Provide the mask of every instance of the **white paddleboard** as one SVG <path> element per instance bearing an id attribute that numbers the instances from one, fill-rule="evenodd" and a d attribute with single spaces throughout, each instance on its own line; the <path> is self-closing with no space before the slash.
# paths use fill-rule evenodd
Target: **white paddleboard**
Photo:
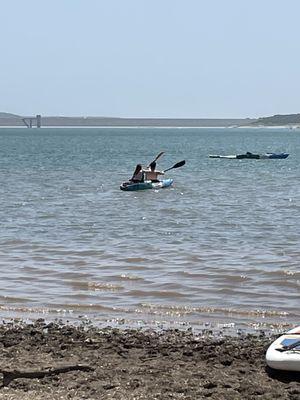
<path id="1" fill-rule="evenodd" d="M 231 159 L 236 159 L 236 155 L 209 155 L 209 158 L 216 158 Z"/>
<path id="2" fill-rule="evenodd" d="M 272 343 L 268 349 L 266 355 L 266 361 L 268 366 L 275 369 L 293 371 L 300 371 L 300 325 L 281 336 Z"/>

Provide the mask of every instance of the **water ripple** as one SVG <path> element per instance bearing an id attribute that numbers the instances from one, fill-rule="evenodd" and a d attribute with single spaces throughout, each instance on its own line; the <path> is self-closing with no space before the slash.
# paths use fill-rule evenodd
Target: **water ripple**
<path id="1" fill-rule="evenodd" d="M 0 167 L 0 280 L 1 286 L 0 309 L 10 315 L 37 314 L 74 319 L 84 315 L 96 321 L 127 321 L 130 325 L 142 320 L 146 323 L 187 324 L 202 327 L 205 322 L 258 328 L 299 323 L 300 241 L 300 147 L 298 133 L 283 130 L 211 129 L 175 130 L 77 129 L 25 130 L 1 129 Z M 119 190 L 119 183 L 127 179 L 137 162 L 149 163 L 162 148 L 167 152 L 158 164 L 162 169 L 174 164 L 174 160 L 186 159 L 186 167 L 170 171 L 175 186 L 170 190 L 146 191 L 125 194 Z M 234 153 L 251 150 L 256 152 L 285 151 L 292 153 L 286 160 L 214 160 L 207 157 L 209 153 Z"/>

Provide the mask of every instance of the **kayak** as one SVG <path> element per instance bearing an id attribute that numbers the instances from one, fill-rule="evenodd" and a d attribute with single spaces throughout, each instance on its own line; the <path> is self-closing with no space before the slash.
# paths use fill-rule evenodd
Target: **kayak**
<path id="1" fill-rule="evenodd" d="M 133 191 L 151 189 L 156 189 L 170 187 L 173 183 L 173 179 L 168 178 L 170 179 L 164 179 L 158 182 L 146 181 L 137 183 L 125 182 L 120 185 L 120 189 L 124 191 Z"/>
<path id="2" fill-rule="evenodd" d="M 288 157 L 290 155 L 287 153 L 265 153 L 265 154 L 260 156 L 260 158 L 265 159 L 263 158 L 276 159 L 284 159 Z"/>
<path id="3" fill-rule="evenodd" d="M 274 369 L 294 371 L 300 371 L 300 325 L 282 335 L 271 344 L 266 353 L 266 361 L 268 366 Z"/>
<path id="4" fill-rule="evenodd" d="M 236 159 L 284 159 L 288 157 L 290 155 L 287 153 L 269 153 L 261 154 L 245 153 L 247 154 L 233 155 L 209 155 L 209 158 Z"/>

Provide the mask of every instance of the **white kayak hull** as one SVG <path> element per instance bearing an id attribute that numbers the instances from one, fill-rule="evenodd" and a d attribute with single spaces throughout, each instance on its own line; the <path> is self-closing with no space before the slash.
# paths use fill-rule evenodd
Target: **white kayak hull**
<path id="1" fill-rule="evenodd" d="M 300 371 L 300 325 L 281 336 L 272 343 L 268 349 L 266 353 L 266 361 L 268 366 L 272 368 L 277 370 L 294 371 Z M 297 347 L 291 348 L 296 345 L 298 343 Z M 291 350 L 284 350 L 288 348 Z"/>
<path id="2" fill-rule="evenodd" d="M 235 159 L 238 157 L 235 155 L 209 155 L 209 158 L 214 158 L 229 159 Z"/>

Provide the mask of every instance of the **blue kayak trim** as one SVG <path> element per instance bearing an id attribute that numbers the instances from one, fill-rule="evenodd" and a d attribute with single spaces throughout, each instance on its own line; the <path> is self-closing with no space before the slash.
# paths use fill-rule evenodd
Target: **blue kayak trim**
<path id="1" fill-rule="evenodd" d="M 169 178 L 170 179 L 164 179 L 158 182 L 144 181 L 146 182 L 135 183 L 125 182 L 120 185 L 120 189 L 124 191 L 133 191 L 151 189 L 156 189 L 170 187 L 173 183 L 173 179 Z"/>

